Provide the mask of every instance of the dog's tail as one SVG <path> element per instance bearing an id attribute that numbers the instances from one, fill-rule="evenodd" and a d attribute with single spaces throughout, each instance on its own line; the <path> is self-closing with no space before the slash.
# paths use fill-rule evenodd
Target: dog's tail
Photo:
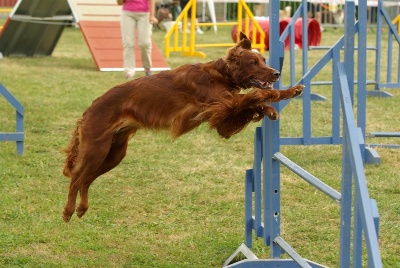
<path id="1" fill-rule="evenodd" d="M 79 153 L 80 137 L 80 130 L 82 122 L 82 118 L 77 121 L 76 127 L 68 144 L 66 148 L 62 150 L 67 154 L 66 159 L 64 165 L 63 173 L 66 177 L 70 177 L 70 175 L 76 164 L 76 160 Z"/>

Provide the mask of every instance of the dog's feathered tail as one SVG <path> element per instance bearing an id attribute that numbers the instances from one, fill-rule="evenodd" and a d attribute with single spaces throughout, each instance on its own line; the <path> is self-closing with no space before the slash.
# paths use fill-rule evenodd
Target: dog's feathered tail
<path id="1" fill-rule="evenodd" d="M 73 133 L 72 132 L 72 137 L 69 142 L 66 148 L 62 150 L 67 154 L 64 165 L 63 173 L 66 177 L 70 177 L 70 175 L 76 164 L 76 159 L 79 153 L 80 137 L 80 128 L 82 123 L 82 119 L 79 119 L 76 124 L 76 127 Z"/>

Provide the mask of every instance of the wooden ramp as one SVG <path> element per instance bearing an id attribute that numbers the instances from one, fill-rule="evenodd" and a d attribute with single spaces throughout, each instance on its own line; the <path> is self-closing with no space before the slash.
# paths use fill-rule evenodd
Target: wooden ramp
<path id="1" fill-rule="evenodd" d="M 120 16 L 122 7 L 117 5 L 115 0 L 69 0 L 71 8 L 87 43 L 99 71 L 123 71 L 122 40 L 120 26 Z M 157 71 L 170 69 L 163 56 L 152 40 L 152 61 L 153 63 L 152 70 Z M 136 71 L 144 71 L 141 61 L 140 49 L 136 43 L 135 53 L 136 57 Z"/>

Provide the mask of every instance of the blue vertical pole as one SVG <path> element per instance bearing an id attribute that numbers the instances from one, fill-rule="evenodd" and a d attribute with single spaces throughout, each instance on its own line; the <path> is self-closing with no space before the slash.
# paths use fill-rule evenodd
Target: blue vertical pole
<path id="1" fill-rule="evenodd" d="M 24 133 L 24 128 L 23 109 L 25 108 L 21 107 L 20 110 L 21 108 L 20 112 L 18 109 L 16 112 L 16 132 L 23 133 Z M 23 154 L 24 146 L 24 141 L 23 139 L 21 140 L 17 140 L 16 142 L 16 146 L 17 154 L 21 156 Z"/>
<path id="2" fill-rule="evenodd" d="M 391 83 L 392 69 L 393 61 L 392 63 L 392 58 L 393 42 L 392 33 L 389 27 L 388 32 L 388 40 L 387 57 L 387 73 L 386 82 L 387 84 Z"/>
<path id="3" fill-rule="evenodd" d="M 341 204 L 340 221 L 341 225 L 340 232 L 340 267 L 350 267 L 351 243 L 350 239 L 351 235 L 351 226 L 352 204 L 352 176 L 351 161 L 348 149 L 350 145 L 349 144 L 348 137 L 344 135 L 343 139 L 342 152 L 343 159 L 342 160 L 342 172 L 341 195 Z M 345 123 L 343 123 L 343 128 L 347 127 Z"/>
<path id="4" fill-rule="evenodd" d="M 281 250 L 279 246 L 273 242 L 275 238 L 280 235 L 280 167 L 279 162 L 273 160 L 274 153 L 279 152 L 280 144 L 279 120 L 275 121 L 265 118 L 263 121 L 263 134 L 265 143 L 263 145 L 265 149 L 263 156 L 264 169 L 264 200 L 265 220 L 264 222 L 267 226 L 263 229 L 270 230 L 265 232 L 266 236 L 264 237 L 266 244 L 270 246 L 270 254 L 271 258 L 280 258 Z M 270 1 L 270 14 L 269 18 L 270 26 L 270 35 L 269 42 L 270 54 L 270 67 L 280 70 L 283 59 L 284 51 L 284 47 L 283 43 L 279 41 L 280 32 L 279 15 L 279 1 L 275 0 L 276 1 Z M 279 103 L 275 103 L 274 108 L 279 112 Z M 277 87 L 279 83 L 275 83 L 274 86 Z"/>
<path id="5" fill-rule="evenodd" d="M 367 47 L 366 43 L 367 31 L 367 5 L 366 1 L 359 1 L 358 6 L 358 97 L 357 104 L 358 102 L 357 113 L 358 126 L 362 129 L 364 137 L 366 133 L 366 116 L 365 118 L 366 110 L 366 67 Z"/>
<path id="6" fill-rule="evenodd" d="M 345 32 L 344 37 L 345 35 L 344 48 L 344 60 L 346 72 L 348 79 L 349 88 L 352 104 L 354 104 L 354 34 L 355 36 L 354 26 L 355 6 L 353 0 L 347 0 L 345 3 Z"/>
<path id="7" fill-rule="evenodd" d="M 337 64 L 340 60 L 340 48 L 337 48 L 332 50 L 332 143 L 335 144 L 339 144 L 340 142 L 340 103 L 339 84 L 337 80 L 338 74 L 337 68 Z"/>
<path id="8" fill-rule="evenodd" d="M 270 224 L 271 220 L 271 214 L 272 214 L 270 205 L 271 201 L 270 198 L 271 196 L 269 184 L 269 180 L 272 176 L 272 154 L 271 141 L 270 139 L 272 135 L 272 123 L 268 119 L 264 118 L 262 122 L 263 142 L 262 141 L 263 151 L 263 201 L 263 212 L 264 220 L 263 218 L 264 226 L 263 238 L 265 246 L 270 246 L 272 228 Z"/>
<path id="9" fill-rule="evenodd" d="M 360 207 L 358 203 L 360 202 L 359 198 L 355 195 L 354 202 L 354 227 L 353 258 L 353 267 L 357 268 L 361 268 L 362 266 L 362 225 L 360 211 Z"/>
<path id="10" fill-rule="evenodd" d="M 290 25 L 289 33 L 290 45 L 292 46 L 289 51 L 290 51 L 290 85 L 292 86 L 295 84 L 296 74 L 295 54 L 294 46 L 295 44 L 295 30 L 294 23 L 291 27 Z M 400 71 L 400 68 L 399 69 Z"/>
<path id="11" fill-rule="evenodd" d="M 397 82 L 400 83 L 400 66 L 397 66 Z M 399 62 L 400 64 L 400 49 L 399 47 L 398 54 L 398 58 L 397 62 Z"/>
<path id="12" fill-rule="evenodd" d="M 261 174 L 262 152 L 262 129 L 259 127 L 257 127 L 255 132 L 254 147 L 254 154 L 253 177 L 254 181 L 253 186 L 255 202 L 255 225 L 254 227 L 257 237 L 261 237 L 263 234 L 263 230 L 261 222 L 262 222 L 262 199 L 261 178 Z"/>
<path id="13" fill-rule="evenodd" d="M 307 0 L 302 0 L 302 49 L 302 56 L 303 68 L 302 73 L 304 78 L 305 75 L 308 71 L 308 23 L 308 15 L 307 4 Z"/>
<path id="14" fill-rule="evenodd" d="M 363 137 L 367 136 L 366 135 L 366 90 L 366 75 L 367 71 L 366 69 L 367 63 L 366 64 L 367 51 L 366 41 L 367 31 L 367 5 L 366 1 L 359 1 L 358 6 L 358 67 L 357 102 L 357 125 L 362 131 Z M 362 146 L 361 151 L 364 160 L 365 158 L 365 145 L 364 143 L 359 146 Z"/>
<path id="15" fill-rule="evenodd" d="M 310 144 L 311 136 L 311 81 L 307 77 L 307 81 L 303 79 L 302 83 L 306 86 L 303 93 L 303 144 L 306 145 Z M 302 7 L 301 5 L 302 15 L 302 72 L 303 78 L 308 71 L 308 26 L 307 28 L 308 20 L 308 8 L 306 0 L 302 0 Z"/>
<path id="16" fill-rule="evenodd" d="M 342 167 L 341 190 L 341 196 L 340 227 L 340 267 L 350 267 L 350 247 L 351 227 L 352 185 L 352 178 L 351 161 L 349 153 L 349 141 L 347 135 L 343 135 L 342 154 Z M 337 63 L 338 73 L 338 77 L 340 81 L 340 87 L 343 92 L 342 86 L 347 86 L 348 82 L 346 80 L 346 74 L 342 63 Z M 345 134 L 347 130 L 346 117 L 343 117 L 343 131 Z M 344 109 L 343 105 L 341 109 Z M 349 102 L 348 98 L 346 101 Z M 346 83 L 346 85 L 342 84 Z"/>
<path id="17" fill-rule="evenodd" d="M 252 211 L 252 190 L 254 185 L 253 176 L 253 170 L 249 169 L 250 170 L 246 170 L 245 179 L 245 214 L 244 212 L 245 218 L 245 243 L 247 247 L 251 248 L 252 246 L 252 232 L 253 228 Z"/>
<path id="18" fill-rule="evenodd" d="M 383 7 L 383 2 L 384 1 L 380 0 L 378 2 L 377 14 L 376 33 L 376 47 L 375 68 L 375 90 L 379 90 L 381 66 L 380 64 L 381 58 L 381 54 L 382 44 L 381 46 L 382 35 L 381 31 L 382 27 L 382 16 L 381 11 Z"/>

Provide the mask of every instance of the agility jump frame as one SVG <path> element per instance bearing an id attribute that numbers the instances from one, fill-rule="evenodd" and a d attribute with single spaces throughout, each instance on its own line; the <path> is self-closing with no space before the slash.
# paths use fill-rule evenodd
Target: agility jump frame
<path id="1" fill-rule="evenodd" d="M 309 94 L 305 94 L 303 105 L 303 133 L 302 137 L 281 137 L 281 144 L 290 145 L 337 144 L 341 144 L 339 107 L 338 86 L 335 82 L 337 75 L 335 66 L 340 59 L 340 49 L 344 46 L 345 40 L 345 35 L 340 39 L 331 47 L 308 47 L 308 35 L 307 24 L 303 22 L 302 29 L 302 71 L 303 79 L 299 82 L 306 85 L 306 89 Z M 376 40 L 376 47 L 367 47 L 366 41 L 367 17 L 366 12 L 358 12 L 358 21 L 354 27 L 354 34 L 358 32 L 358 48 L 357 46 L 358 58 L 362 59 L 358 61 L 357 80 L 350 80 L 355 82 L 350 87 L 350 92 L 353 99 L 354 93 L 354 84 L 357 84 L 357 126 L 361 128 L 364 137 L 400 137 L 400 133 L 392 132 L 373 132 L 367 135 L 366 130 L 366 99 L 367 95 L 386 97 L 391 97 L 391 94 L 380 90 L 383 88 L 400 88 L 400 66 L 394 66 L 392 61 L 394 48 L 392 44 L 393 38 L 400 44 L 399 34 L 392 22 L 383 5 L 383 0 L 378 0 L 378 7 L 377 22 L 376 31 L 377 35 Z M 332 85 L 332 113 L 331 136 L 323 137 L 316 137 L 312 136 L 311 127 L 311 101 L 316 100 L 325 100 L 325 97 L 311 92 L 311 87 L 316 85 Z M 294 14 L 291 21 L 280 37 L 281 42 L 289 38 L 290 47 L 289 54 L 289 77 L 290 85 L 295 84 L 295 76 L 296 70 L 294 44 L 294 23 L 299 17 L 303 16 L 303 20 L 307 17 L 301 14 L 307 14 L 306 1 L 303 0 L 301 5 Z M 388 32 L 387 71 L 385 84 L 381 82 L 382 26 L 384 22 L 388 24 Z M 380 162 L 379 156 L 372 147 L 383 147 L 400 148 L 400 146 L 392 145 L 371 144 L 362 147 L 362 155 L 365 162 L 375 164 Z M 363 60 L 367 57 L 366 50 L 374 50 L 376 55 L 375 60 L 375 80 L 367 80 L 366 73 L 366 62 Z M 308 66 L 308 49 L 327 49 L 327 51 L 317 63 L 309 69 Z M 332 65 L 332 77 L 331 81 L 314 81 L 314 78 L 330 61 Z M 354 61 L 354 54 L 345 56 L 345 62 L 350 62 Z M 397 71 L 397 81 L 392 83 L 392 70 Z M 366 7 L 365 1 L 359 1 L 359 11 Z M 350 77 L 354 77 L 354 69 L 347 69 Z M 375 90 L 367 90 L 367 85 L 375 85 Z M 400 50 L 398 47 L 398 62 L 400 62 Z M 280 88 L 286 88 L 286 86 L 280 84 Z M 350 45 L 354 46 L 354 42 Z"/>
<path id="2" fill-rule="evenodd" d="M 400 68 L 399 64 L 400 60 L 400 15 L 394 20 L 390 22 L 390 18 L 383 5 L 383 0 L 379 0 L 378 5 L 378 11 L 376 33 L 377 33 L 376 44 L 376 53 L 375 64 L 376 68 L 375 79 L 376 80 L 375 89 L 366 93 L 369 95 L 383 97 L 392 97 L 391 94 L 381 90 L 383 88 L 393 88 L 400 89 Z M 382 28 L 384 22 L 388 25 L 387 58 L 386 78 L 385 83 L 381 83 L 381 67 L 382 45 Z M 400 132 L 372 132 L 367 135 L 370 137 L 400 137 Z M 397 66 L 393 66 L 393 49 L 393 36 L 398 45 L 397 48 Z M 392 144 L 369 144 L 370 147 L 377 147 L 400 148 L 400 145 Z M 392 81 L 392 73 L 397 71 L 397 81 Z M 394 24 L 395 22 L 397 26 L 397 30 Z"/>
<path id="3" fill-rule="evenodd" d="M 345 28 L 345 37 L 343 43 L 345 51 L 345 61 L 340 63 L 339 58 L 341 46 L 332 49 L 334 61 L 333 91 L 338 100 L 338 112 L 342 111 L 343 137 L 338 137 L 338 142 L 342 141 L 342 164 L 341 193 L 327 185 L 280 153 L 281 144 L 279 120 L 275 121 L 264 119 L 261 127 L 256 129 L 254 147 L 254 161 L 253 168 L 246 171 L 245 182 L 245 242 L 224 262 L 224 267 L 292 267 L 296 266 L 305 267 L 324 267 L 323 265 L 304 259 L 280 236 L 280 164 L 285 166 L 306 181 L 339 203 L 341 209 L 340 244 L 340 267 L 362 267 L 362 259 L 363 233 L 367 251 L 368 267 L 383 267 L 378 243 L 379 217 L 377 206 L 375 200 L 369 198 L 363 167 L 363 159 L 362 150 L 364 143 L 364 136 L 361 128 L 356 126 L 352 107 L 353 101 L 354 71 L 354 36 L 359 25 L 354 23 L 354 16 L 355 6 L 354 1 L 346 1 Z M 274 68 L 281 69 L 284 53 L 283 42 L 278 40 L 279 34 L 279 3 L 271 1 L 270 6 L 270 48 L 276 48 L 275 52 L 270 54 L 269 64 Z M 253 231 L 257 237 L 262 237 L 264 244 L 270 248 L 270 259 L 258 259 L 250 249 L 252 245 Z M 309 78 L 303 78 L 298 82 L 306 84 L 306 90 L 303 97 L 303 102 L 310 102 Z M 358 23 L 366 18 L 366 1 L 359 1 L 359 13 L 363 13 Z M 247 259 L 231 264 L 231 262 L 241 252 Z M 272 104 L 280 112 L 288 102 Z M 280 259 L 283 252 L 287 253 L 292 259 Z M 359 39 L 365 38 L 364 30 L 359 29 Z M 306 14 L 305 0 L 301 11 Z M 359 68 L 358 72 L 363 72 L 363 68 Z M 354 186 L 354 197 L 352 190 Z"/>
<path id="4" fill-rule="evenodd" d="M 393 59 L 393 36 L 398 45 L 400 43 L 400 39 L 399 35 L 400 29 L 400 16 L 397 17 L 397 29 L 390 18 L 383 4 L 383 0 L 378 0 L 378 11 L 376 31 L 377 36 L 376 41 L 376 59 L 375 86 L 375 90 L 368 92 L 371 95 L 376 95 L 382 97 L 391 97 L 392 95 L 388 93 L 381 91 L 382 88 L 395 88 L 400 89 L 400 67 L 397 63 L 397 66 L 393 66 L 392 57 Z M 388 38 L 387 45 L 388 49 L 387 54 L 387 63 L 386 78 L 385 83 L 381 83 L 381 67 L 382 45 L 382 28 L 384 22 L 388 25 Z M 392 81 L 392 71 L 397 71 L 397 81 Z M 400 61 L 400 48 L 397 46 L 397 57 L 399 63 Z"/>
<path id="5" fill-rule="evenodd" d="M 24 146 L 24 108 L 20 102 L 0 83 L 0 93 L 13 107 L 16 111 L 16 132 L 0 132 L 0 141 L 15 141 L 16 143 L 16 150 L 18 155 L 22 155 L 23 154 Z"/>
<path id="6" fill-rule="evenodd" d="M 217 47 L 230 47 L 235 45 L 235 43 L 203 44 L 196 44 L 195 26 L 231 26 L 238 25 L 238 32 L 242 31 L 249 37 L 250 25 L 250 21 L 252 21 L 253 29 L 251 38 L 252 42 L 252 48 L 259 49 L 261 53 L 264 53 L 265 47 L 264 41 L 265 37 L 265 33 L 255 18 L 250 9 L 244 0 L 238 0 L 237 15 L 237 22 L 200 23 L 196 23 L 196 12 L 197 0 L 190 0 L 177 18 L 173 26 L 167 32 L 164 38 L 165 44 L 165 54 L 166 58 L 169 58 L 171 52 L 182 52 L 182 56 L 194 56 L 203 58 L 207 57 L 205 53 L 196 50 L 196 48 Z M 188 15 L 190 7 L 191 9 L 190 29 L 189 40 L 187 36 L 188 26 Z M 179 23 L 182 23 L 181 40 L 182 46 L 179 45 Z M 244 16 L 245 26 L 243 30 L 242 27 L 243 16 Z M 170 41 L 171 35 L 173 38 L 173 46 L 170 45 Z M 257 42 L 256 35 L 259 34 L 260 37 Z"/>

